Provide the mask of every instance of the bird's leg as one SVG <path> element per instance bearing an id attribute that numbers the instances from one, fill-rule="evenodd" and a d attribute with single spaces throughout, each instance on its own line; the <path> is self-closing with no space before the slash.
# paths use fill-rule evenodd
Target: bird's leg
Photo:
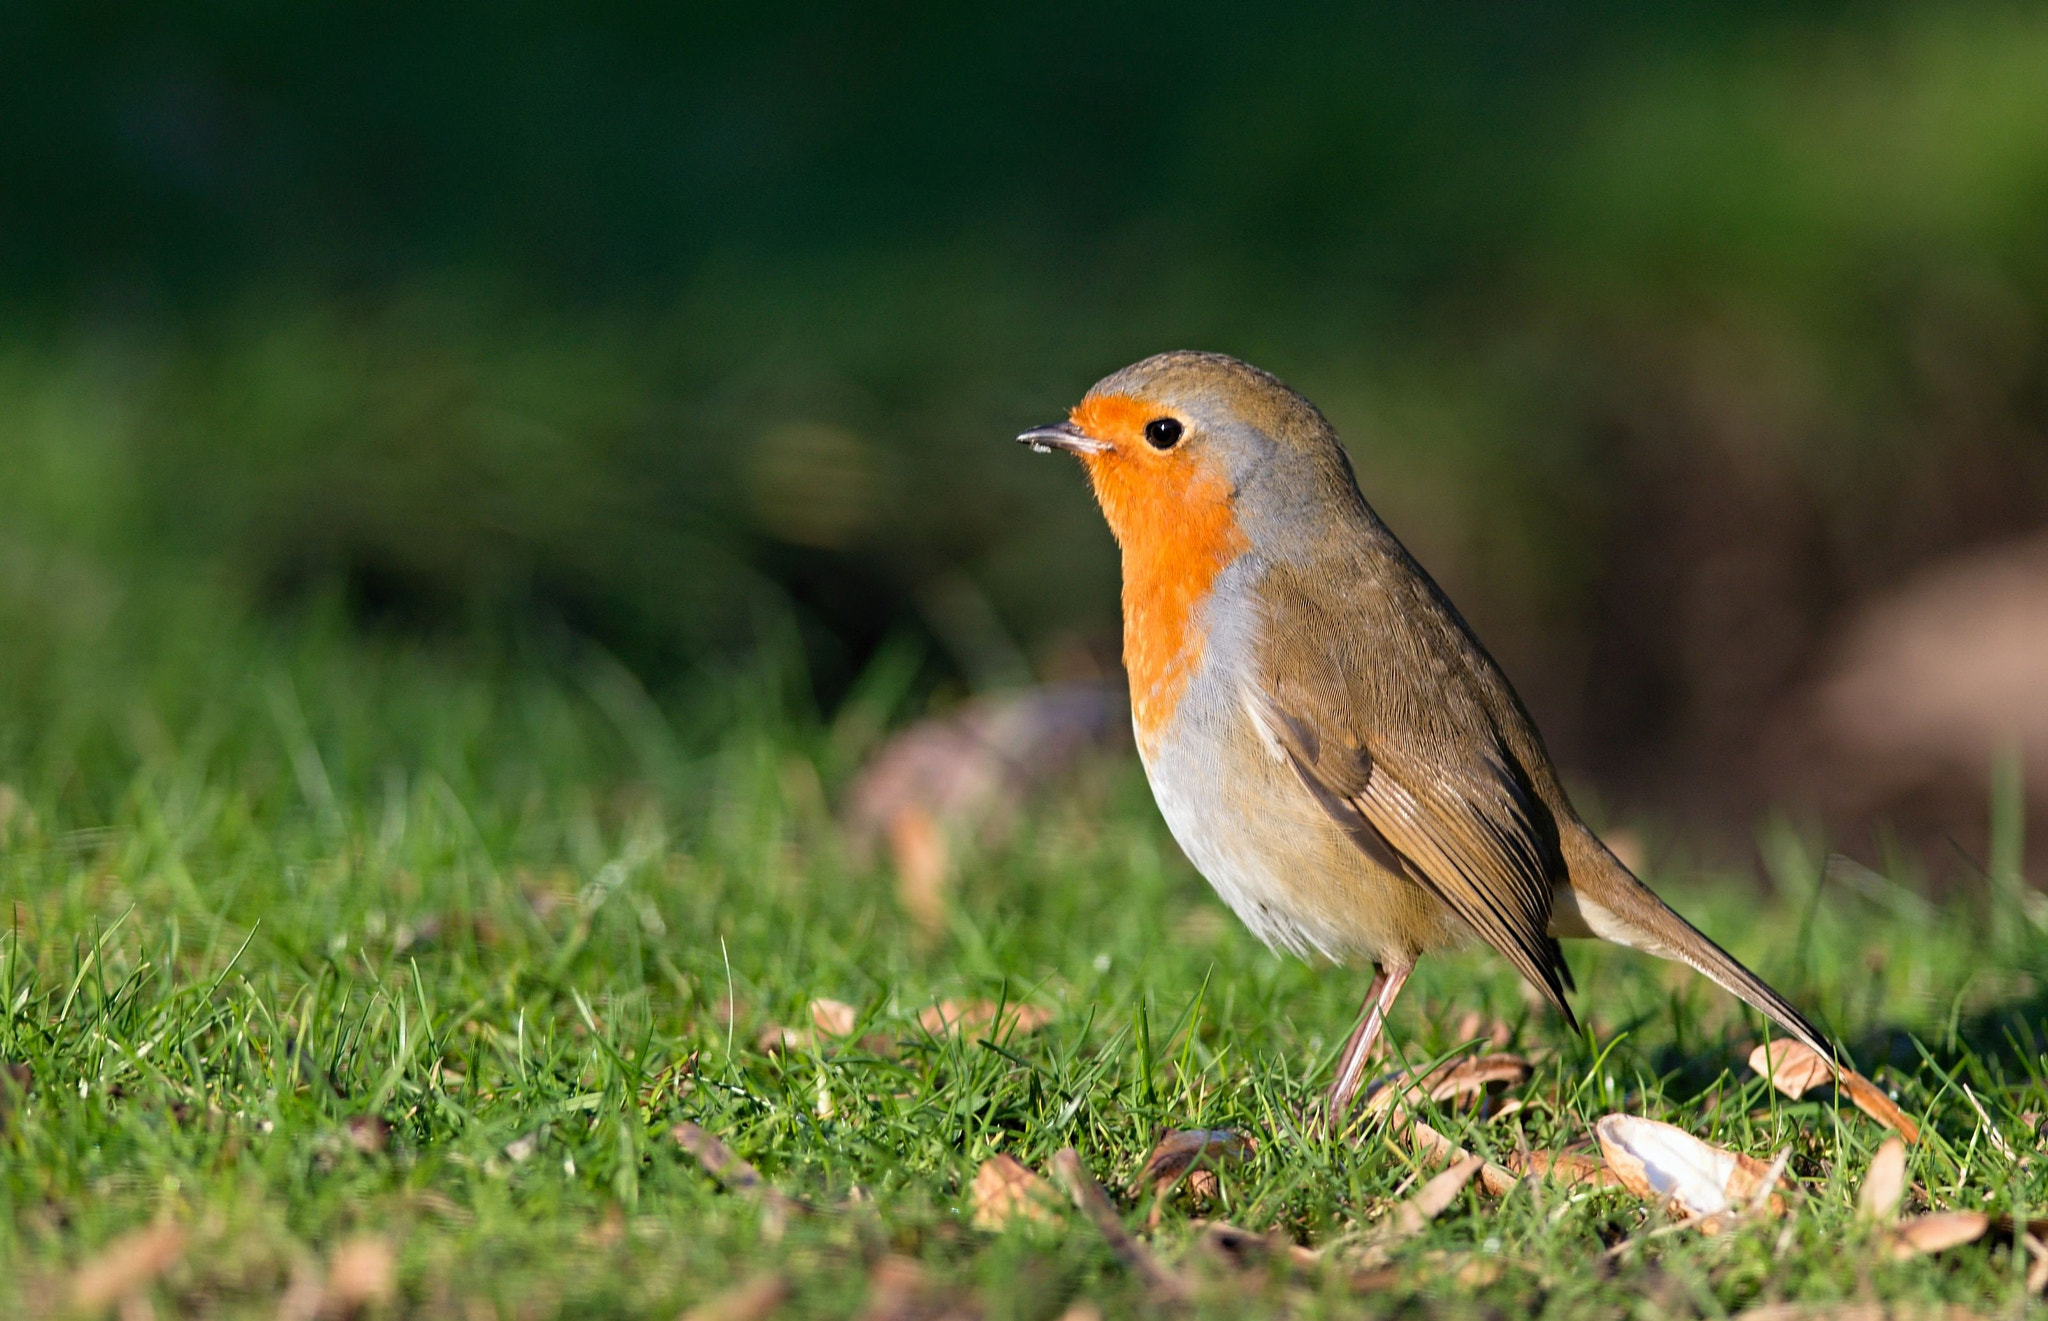
<path id="1" fill-rule="evenodd" d="M 1391 969 L 1375 964 L 1376 975 L 1366 994 L 1362 1008 L 1363 1018 L 1349 1039 L 1339 1060 L 1335 1078 L 1327 1097 L 1325 1123 L 1330 1134 L 1338 1132 L 1358 1092 L 1366 1063 L 1379 1037 L 1387 1014 L 1413 968 L 1396 965 Z"/>

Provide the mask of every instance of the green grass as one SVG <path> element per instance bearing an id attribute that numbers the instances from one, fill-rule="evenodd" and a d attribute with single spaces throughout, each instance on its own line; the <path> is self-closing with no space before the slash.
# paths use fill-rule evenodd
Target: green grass
<path id="1" fill-rule="evenodd" d="M 4 660 L 9 709 L 0 743 L 0 1055 L 33 1079 L 0 1120 L 0 1312 L 65 1315 L 76 1269 L 121 1235 L 158 1222 L 183 1228 L 184 1251 L 150 1289 L 160 1315 L 270 1316 L 352 1236 L 380 1235 L 395 1248 L 397 1293 L 372 1316 L 669 1316 L 763 1270 L 787 1274 L 794 1314 L 852 1314 L 880 1257 L 903 1253 L 992 1318 L 1047 1318 L 1086 1298 L 1113 1314 L 1145 1306 L 1140 1288 L 1081 1218 L 990 1236 L 968 1225 L 965 1190 L 983 1159 L 1005 1151 L 1035 1167 L 1072 1145 L 1107 1187 L 1122 1188 L 1163 1128 L 1233 1127 L 1258 1139 L 1209 1214 L 1316 1245 L 1357 1237 L 1428 1167 L 1376 1125 L 1341 1143 L 1305 1137 L 1296 1118 L 1318 1094 L 1364 978 L 1274 958 L 1245 935 L 1173 848 L 1132 765 L 1104 764 L 1033 810 L 1018 840 L 967 862 L 951 929 L 927 942 L 898 914 L 889 879 L 844 864 L 828 804 L 902 700 L 884 668 L 830 721 L 803 711 L 799 676 L 759 671 L 700 675 L 657 701 L 602 657 L 364 644 L 315 618 L 283 631 L 188 627 L 122 647 L 123 628 L 38 630 Z M 1620 950 L 1571 948 L 1591 1037 L 1577 1040 L 1528 1002 L 1499 961 L 1474 952 L 1425 964 L 1394 1018 L 1400 1046 L 1418 1063 L 1458 1047 L 1451 1028 L 1468 1009 L 1503 1017 L 1538 1064 L 1517 1116 L 1435 1115 L 1438 1128 L 1494 1157 L 1582 1142 L 1600 1114 L 1627 1109 L 1766 1159 L 1788 1144 L 1801 1192 L 1787 1221 L 1657 1237 L 1610 1261 L 1608 1247 L 1668 1222 L 1633 1196 L 1522 1188 L 1498 1202 L 1469 1191 L 1395 1255 L 1395 1276 L 1360 1294 L 1344 1268 L 1234 1276 L 1206 1263 L 1184 1202 L 1170 1205 L 1151 1246 L 1195 1275 L 1202 1312 L 1421 1313 L 1720 1315 L 1763 1300 L 1875 1298 L 2018 1308 L 2028 1260 L 2000 1242 L 1894 1263 L 1853 1216 L 1855 1192 L 1883 1132 L 1832 1098 L 1787 1101 L 1742 1066 L 1758 1025 L 1704 981 Z M 2048 1202 L 2028 1112 L 2047 1113 L 2035 975 L 2048 949 L 2007 878 L 1936 906 L 1876 873 L 1823 865 L 1813 844 L 1783 827 L 1765 837 L 1773 874 L 1665 882 L 1685 911 L 1835 1027 L 1927 1130 L 1911 1153 L 1909 1205 L 2022 1211 Z M 769 1233 L 755 1204 L 720 1189 L 668 1135 L 685 1118 L 712 1130 L 784 1192 L 836 1210 Z M 1024 1000 L 1054 1012 L 1045 1028 L 997 1041 L 932 1037 L 917 1016 L 940 997 Z M 800 1023 L 820 995 L 859 1007 L 854 1041 L 769 1055 L 753 1045 L 763 1026 Z M 1472 1255 L 1512 1263 L 1489 1284 L 1459 1283 L 1456 1268 Z M 2012 1150 L 1999 1152 L 1961 1088 L 1967 1082 Z"/>

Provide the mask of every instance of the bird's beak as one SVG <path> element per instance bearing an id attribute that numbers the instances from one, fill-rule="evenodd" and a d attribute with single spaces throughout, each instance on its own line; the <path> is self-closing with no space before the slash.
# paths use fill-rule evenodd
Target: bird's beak
<path id="1" fill-rule="evenodd" d="M 1081 455 L 1105 453 L 1113 446 L 1089 436 L 1068 420 L 1033 428 L 1018 435 L 1017 440 L 1032 447 L 1036 452 L 1045 453 L 1058 449 Z"/>

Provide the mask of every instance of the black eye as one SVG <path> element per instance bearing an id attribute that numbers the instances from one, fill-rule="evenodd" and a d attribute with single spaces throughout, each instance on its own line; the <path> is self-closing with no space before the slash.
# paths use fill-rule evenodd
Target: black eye
<path id="1" fill-rule="evenodd" d="M 1160 450 L 1170 449 L 1181 439 L 1183 432 L 1182 424 L 1176 419 L 1171 417 L 1160 417 L 1146 424 L 1144 434 L 1147 441 L 1154 448 Z"/>

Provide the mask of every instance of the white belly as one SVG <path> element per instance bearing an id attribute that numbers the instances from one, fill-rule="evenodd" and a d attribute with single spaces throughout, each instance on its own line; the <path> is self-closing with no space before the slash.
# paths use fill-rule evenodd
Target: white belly
<path id="1" fill-rule="evenodd" d="M 1316 955 L 1343 963 L 1360 952 L 1356 938 L 1311 900 L 1285 850 L 1280 821 L 1255 822 L 1251 813 L 1233 809 L 1241 799 L 1222 783 L 1217 766 L 1192 764 L 1203 760 L 1168 751 L 1158 755 L 1165 765 L 1155 768 L 1153 757 L 1144 758 L 1153 796 L 1177 844 L 1217 893 L 1255 935 L 1269 947 L 1309 959 Z M 1297 821 L 1292 828 L 1314 831 L 1321 823 Z"/>
<path id="2" fill-rule="evenodd" d="M 1168 723 L 1156 740 L 1138 739 L 1155 801 L 1180 848 L 1226 903 L 1266 945 L 1302 956 L 1411 964 L 1417 954 L 1469 939 L 1469 932 L 1435 896 L 1369 859 L 1315 800 L 1273 743 L 1259 732 L 1246 704 L 1239 676 L 1247 674 L 1256 618 L 1249 612 L 1218 618 L 1218 595 L 1209 602 L 1207 647 Z"/>

